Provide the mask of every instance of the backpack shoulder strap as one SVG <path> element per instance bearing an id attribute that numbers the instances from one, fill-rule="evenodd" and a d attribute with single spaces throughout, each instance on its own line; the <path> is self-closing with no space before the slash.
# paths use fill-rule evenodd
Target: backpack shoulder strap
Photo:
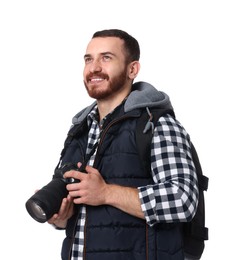
<path id="1" fill-rule="evenodd" d="M 150 171 L 150 154 L 151 148 L 150 150 L 153 133 L 153 132 L 159 118 L 164 115 L 169 114 L 175 117 L 175 115 L 172 109 L 155 108 L 151 109 L 146 108 L 146 110 L 142 112 L 137 122 L 136 133 L 136 142 L 138 150 L 138 152 L 144 167 L 148 171 Z"/>

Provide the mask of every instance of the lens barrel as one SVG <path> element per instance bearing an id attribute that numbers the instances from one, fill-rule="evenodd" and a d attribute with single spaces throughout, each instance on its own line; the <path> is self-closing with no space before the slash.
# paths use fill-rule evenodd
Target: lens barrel
<path id="1" fill-rule="evenodd" d="M 50 219 L 53 215 L 59 211 L 63 198 L 67 197 L 68 193 L 66 186 L 67 184 L 72 183 L 79 182 L 79 180 L 72 178 L 68 178 L 66 179 L 62 177 L 64 173 L 70 170 L 81 170 L 83 169 L 78 169 L 77 165 L 73 163 L 67 163 L 60 167 L 55 169 L 54 175 L 52 181 L 45 186 L 28 199 L 25 205 L 28 212 L 32 218 L 41 223 L 43 223 Z"/>
<path id="2" fill-rule="evenodd" d="M 68 193 L 64 179 L 56 178 L 49 183 L 41 189 L 34 194 L 26 203 L 26 208 L 28 212 L 31 216 L 33 218 L 37 221 L 41 223 L 45 222 L 49 219 L 56 213 L 59 211 L 63 198 L 67 197 Z"/>

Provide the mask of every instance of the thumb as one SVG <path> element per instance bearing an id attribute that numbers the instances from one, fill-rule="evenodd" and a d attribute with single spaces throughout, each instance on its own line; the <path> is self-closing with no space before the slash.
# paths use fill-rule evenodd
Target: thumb
<path id="1" fill-rule="evenodd" d="M 77 163 L 78 168 L 80 168 L 82 165 L 82 163 L 80 162 Z"/>
<path id="2" fill-rule="evenodd" d="M 87 165 L 85 168 L 86 172 L 91 174 L 94 173 L 98 174 L 99 172 L 97 169 L 91 166 Z"/>

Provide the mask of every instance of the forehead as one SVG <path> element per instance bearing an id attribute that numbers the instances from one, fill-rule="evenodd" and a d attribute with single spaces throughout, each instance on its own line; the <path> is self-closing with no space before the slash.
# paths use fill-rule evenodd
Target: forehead
<path id="1" fill-rule="evenodd" d="M 93 55 L 95 55 L 107 52 L 111 52 L 115 54 L 120 55 L 120 54 L 124 55 L 124 50 L 123 45 L 124 47 L 124 42 L 122 39 L 115 37 L 98 37 L 91 39 L 91 40 L 88 45 L 86 50 L 86 54 Z"/>

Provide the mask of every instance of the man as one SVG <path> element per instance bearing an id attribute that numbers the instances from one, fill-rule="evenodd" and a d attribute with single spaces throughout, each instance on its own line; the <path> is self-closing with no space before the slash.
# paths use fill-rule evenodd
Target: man
<path id="1" fill-rule="evenodd" d="M 61 160 L 60 165 L 72 162 L 85 169 L 85 172 L 72 170 L 66 172 L 63 177 L 77 179 L 79 182 L 66 185 L 69 194 L 63 201 L 59 212 L 52 217 L 48 222 L 59 228 L 66 228 L 66 235 L 62 250 L 62 259 L 129 260 L 155 259 L 162 260 L 184 260 L 183 243 L 181 235 L 180 222 L 191 221 L 196 211 L 198 195 L 197 179 L 194 164 L 191 158 L 191 150 L 189 136 L 179 122 L 169 114 L 160 117 L 155 128 L 151 144 L 151 171 L 145 171 L 138 153 L 136 142 L 136 124 L 140 114 L 158 106 L 165 108 L 172 108 L 168 97 L 165 93 L 158 91 L 148 83 L 143 82 L 133 83 L 140 70 L 140 50 L 137 40 L 123 31 L 114 29 L 96 32 L 93 36 L 87 47 L 84 59 L 85 64 L 83 74 L 85 86 L 90 97 L 95 99 L 94 103 L 77 114 L 73 119 L 73 127 L 78 129 L 76 135 L 68 146 Z"/>

